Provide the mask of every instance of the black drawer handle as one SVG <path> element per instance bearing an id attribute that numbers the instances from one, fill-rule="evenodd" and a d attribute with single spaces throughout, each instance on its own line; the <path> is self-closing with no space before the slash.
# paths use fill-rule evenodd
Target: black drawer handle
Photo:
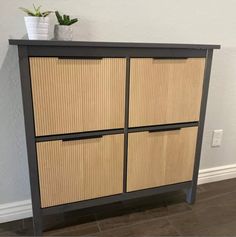
<path id="1" fill-rule="evenodd" d="M 172 131 L 181 130 L 180 126 L 179 128 L 161 128 L 157 129 L 159 128 L 155 129 L 151 129 L 148 131 L 149 133 L 160 132 Z"/>
<path id="2" fill-rule="evenodd" d="M 94 135 L 92 136 L 79 137 L 65 138 L 61 140 L 64 142 L 70 141 L 83 140 L 92 139 L 101 138 L 104 136 L 102 135 Z"/>
<path id="3" fill-rule="evenodd" d="M 153 57 L 153 60 L 175 60 L 173 59 L 180 60 L 186 60 L 189 58 L 187 57 Z"/>
<path id="4" fill-rule="evenodd" d="M 81 60 L 79 59 L 84 60 L 82 59 L 87 60 L 100 60 L 104 59 L 102 57 L 92 56 L 60 56 L 58 57 L 59 61 L 60 59 L 67 60 L 65 59 L 69 60 L 72 59 L 76 59 Z"/>

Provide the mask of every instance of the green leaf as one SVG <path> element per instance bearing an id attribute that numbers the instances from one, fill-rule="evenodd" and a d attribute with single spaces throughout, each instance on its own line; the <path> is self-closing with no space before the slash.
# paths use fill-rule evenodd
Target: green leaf
<path id="1" fill-rule="evenodd" d="M 79 21 L 78 20 L 76 17 L 75 19 L 71 19 L 69 26 L 70 25 L 71 25 Z"/>
<path id="2" fill-rule="evenodd" d="M 63 25 L 67 25 L 68 24 L 67 15 L 64 14 L 63 17 Z"/>
<path id="3" fill-rule="evenodd" d="M 36 16 L 34 15 L 36 14 L 31 11 L 25 8 L 21 7 L 19 9 L 26 13 L 27 15 L 32 16 Z"/>
<path id="4" fill-rule="evenodd" d="M 42 6 L 35 7 L 34 3 L 33 5 L 35 13 L 36 16 L 41 17 L 42 15 L 40 11 L 41 7 Z"/>
<path id="5" fill-rule="evenodd" d="M 52 11 L 48 11 L 44 12 L 41 14 L 43 18 L 44 17 L 45 17 L 51 14 L 52 13 L 54 12 Z"/>
<path id="6" fill-rule="evenodd" d="M 51 11 L 46 11 L 42 13 L 41 14 L 40 8 L 41 10 L 41 6 L 36 7 L 33 3 L 34 12 L 25 8 L 20 7 L 20 9 L 26 13 L 26 14 L 30 16 L 41 17 L 45 17 L 49 15 L 49 14 L 53 12 Z"/>
<path id="7" fill-rule="evenodd" d="M 63 19 L 59 12 L 57 11 L 56 10 L 55 14 L 57 18 L 59 24 L 62 25 L 63 23 Z"/>
<path id="8" fill-rule="evenodd" d="M 77 18 L 73 19 L 70 19 L 70 16 L 65 14 L 61 15 L 58 11 L 55 11 L 55 14 L 57 18 L 59 24 L 62 25 L 71 25 L 77 22 L 78 20 Z"/>

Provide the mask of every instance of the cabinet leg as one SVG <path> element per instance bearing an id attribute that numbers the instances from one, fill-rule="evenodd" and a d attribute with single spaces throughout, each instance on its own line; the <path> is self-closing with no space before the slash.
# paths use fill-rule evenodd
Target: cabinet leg
<path id="1" fill-rule="evenodd" d="M 42 220 L 41 216 L 34 216 L 33 219 L 33 226 L 34 236 L 43 236 Z"/>
<path id="2" fill-rule="evenodd" d="M 196 187 L 191 187 L 185 190 L 186 196 L 186 202 L 189 204 L 194 204 L 196 200 Z"/>

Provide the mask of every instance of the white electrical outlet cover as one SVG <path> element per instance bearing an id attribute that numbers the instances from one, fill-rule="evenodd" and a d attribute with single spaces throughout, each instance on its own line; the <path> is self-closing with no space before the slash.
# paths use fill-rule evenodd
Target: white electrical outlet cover
<path id="1" fill-rule="evenodd" d="M 223 130 L 221 129 L 217 130 L 214 130 L 213 132 L 212 143 L 212 147 L 220 147 L 222 143 Z"/>

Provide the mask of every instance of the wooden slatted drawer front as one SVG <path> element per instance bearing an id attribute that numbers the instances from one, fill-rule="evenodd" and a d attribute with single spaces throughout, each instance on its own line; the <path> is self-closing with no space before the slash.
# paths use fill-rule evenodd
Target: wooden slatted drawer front
<path id="1" fill-rule="evenodd" d="M 152 59 L 131 59 L 130 111 L 129 122 L 130 127 L 164 124 L 178 123 L 182 122 L 197 121 L 199 120 L 200 107 L 204 75 L 205 59 L 201 58 L 177 59 Z"/>
<path id="2" fill-rule="evenodd" d="M 69 203 L 111 195 L 122 193 L 123 189 L 123 135 L 108 135 L 101 138 L 72 141 L 54 141 L 37 143 L 37 150 L 39 174 L 41 201 L 42 208 Z"/>
<path id="3" fill-rule="evenodd" d="M 193 127 L 174 131 L 158 132 L 151 133 L 147 132 L 133 133 L 129 134 L 128 161 L 128 170 L 127 191 L 132 191 L 156 187 L 171 184 L 183 182 L 192 180 L 195 154 L 195 150 L 197 134 L 197 127 Z"/>
<path id="4" fill-rule="evenodd" d="M 124 108 L 125 88 L 126 60 L 121 58 L 112 59 L 112 58 L 81 60 L 83 59 L 36 58 L 32 57 L 30 61 L 32 88 L 34 109 L 36 136 L 56 134 L 61 134 L 97 130 L 120 128 L 124 128 Z"/>

